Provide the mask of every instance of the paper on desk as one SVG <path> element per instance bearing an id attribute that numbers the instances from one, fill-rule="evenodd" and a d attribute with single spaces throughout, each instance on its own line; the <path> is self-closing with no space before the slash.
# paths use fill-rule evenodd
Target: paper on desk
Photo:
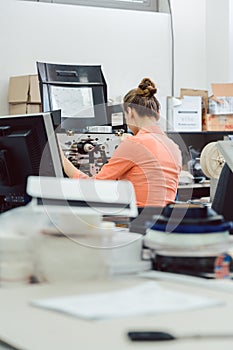
<path id="1" fill-rule="evenodd" d="M 70 296 L 40 300 L 35 300 L 31 303 L 35 306 L 64 313 L 80 318 L 89 319 L 107 319 L 112 318 L 132 316 L 145 314 L 150 315 L 154 314 L 188 310 L 206 307 L 221 305 L 221 301 L 190 294 L 178 292 L 162 287 L 156 282 L 150 281 L 137 286 L 113 292 L 74 296 Z"/>

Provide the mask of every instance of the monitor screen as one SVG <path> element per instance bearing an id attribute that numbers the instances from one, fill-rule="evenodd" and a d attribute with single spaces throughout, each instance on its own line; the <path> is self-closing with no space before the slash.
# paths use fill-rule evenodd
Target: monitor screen
<path id="1" fill-rule="evenodd" d="M 62 118 L 95 118 L 94 109 L 94 103 L 93 99 L 92 90 L 90 87 L 74 88 L 75 87 L 58 86 L 50 85 L 51 97 L 51 106 L 53 111 L 62 107 Z"/>
<path id="2" fill-rule="evenodd" d="M 88 127 L 99 126 L 110 126 L 111 124 L 107 110 L 107 87 L 101 66 L 72 65 L 60 64 L 54 64 L 42 62 L 37 62 L 37 66 L 42 104 L 43 112 L 57 109 L 61 109 L 61 128 L 67 130 L 72 130 L 75 132 L 84 132 L 88 131 Z"/>
<path id="3" fill-rule="evenodd" d="M 5 116 L 0 116 L 0 212 L 22 205 L 27 204 L 30 199 L 26 193 L 26 184 L 28 175 L 62 177 L 63 174 L 58 146 L 53 124 L 51 113 L 40 113 L 40 114 Z"/>

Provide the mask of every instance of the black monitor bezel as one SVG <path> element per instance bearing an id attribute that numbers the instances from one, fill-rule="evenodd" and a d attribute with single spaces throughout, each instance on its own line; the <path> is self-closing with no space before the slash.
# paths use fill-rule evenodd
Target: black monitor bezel
<path id="1" fill-rule="evenodd" d="M 0 198 L 5 202 L 12 203 L 12 207 L 19 205 L 27 204 L 30 199 L 26 192 L 26 185 L 28 176 L 32 175 L 41 176 L 50 176 L 63 177 L 62 164 L 56 135 L 54 129 L 51 113 L 40 113 L 36 114 L 32 114 L 5 116 L 0 116 L 0 129 L 7 127 L 7 132 L 2 131 L 0 137 L 0 151 L 4 150 L 8 152 L 8 163 L 2 165 L 6 165 L 11 181 L 3 181 L 0 177 Z M 4 164 L 4 159 L 1 160 Z"/>

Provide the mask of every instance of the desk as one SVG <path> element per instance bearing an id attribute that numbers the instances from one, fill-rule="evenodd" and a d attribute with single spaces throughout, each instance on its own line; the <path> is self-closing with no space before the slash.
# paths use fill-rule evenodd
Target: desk
<path id="1" fill-rule="evenodd" d="M 40 309 L 29 305 L 29 301 L 34 299 L 83 293 L 109 291 L 124 288 L 145 282 L 145 278 L 135 277 L 127 277 L 69 285 L 56 284 L 46 285 L 34 285 L 11 289 L 7 288 L 0 288 L 0 337 L 21 349 L 34 350 L 95 350 L 128 350 L 132 349 L 143 350 L 149 349 L 164 350 L 208 350 L 233 349 L 233 338 L 231 339 L 180 340 L 158 343 L 151 342 L 134 343 L 127 339 L 126 331 L 136 329 L 165 330 L 180 334 L 202 332 L 232 332 L 233 302 L 233 293 L 212 290 L 194 286 L 180 284 L 166 281 L 160 282 L 162 286 L 176 290 L 194 293 L 226 301 L 226 305 L 186 312 L 180 312 L 150 316 L 133 317 L 100 321 L 86 321 L 55 312 Z"/>
<path id="2" fill-rule="evenodd" d="M 185 185 L 179 185 L 178 188 L 178 200 L 181 201 L 187 201 L 191 199 L 199 199 L 202 197 L 209 197 L 210 195 L 210 182 L 208 181 L 205 182 L 200 184 L 198 183 L 191 184 Z"/>

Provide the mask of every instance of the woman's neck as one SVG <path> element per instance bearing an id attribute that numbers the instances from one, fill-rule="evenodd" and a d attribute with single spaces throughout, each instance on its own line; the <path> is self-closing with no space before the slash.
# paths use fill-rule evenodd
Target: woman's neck
<path id="1" fill-rule="evenodd" d="M 145 116 L 146 117 L 138 117 L 137 120 L 137 126 L 139 129 L 144 128 L 146 128 L 158 125 L 158 120 L 153 117 L 149 117 Z"/>

